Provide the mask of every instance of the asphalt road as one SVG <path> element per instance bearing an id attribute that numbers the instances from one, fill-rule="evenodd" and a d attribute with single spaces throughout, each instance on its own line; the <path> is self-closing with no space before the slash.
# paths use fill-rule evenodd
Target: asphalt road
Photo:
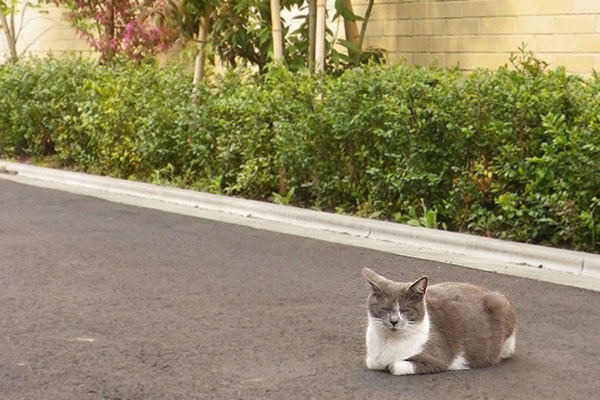
<path id="1" fill-rule="evenodd" d="M 0 180 L 0 400 L 255 399 L 596 399 L 600 391 L 600 293 L 475 270 L 129 206 Z M 400 377 L 365 369 L 363 361 L 367 286 L 360 273 L 364 265 L 398 280 L 412 280 L 426 273 L 432 284 L 450 280 L 471 282 L 504 292 L 514 305 L 519 320 L 516 356 L 496 367 L 431 375 Z"/>

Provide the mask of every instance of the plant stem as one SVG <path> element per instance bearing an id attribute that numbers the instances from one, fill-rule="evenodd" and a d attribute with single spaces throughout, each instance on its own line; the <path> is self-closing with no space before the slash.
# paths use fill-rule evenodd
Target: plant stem
<path id="1" fill-rule="evenodd" d="M 200 19 L 200 23 L 198 35 L 199 48 L 199 52 L 197 56 L 196 55 L 193 83 L 194 85 L 198 85 L 203 80 L 204 74 L 204 70 L 206 54 L 206 45 L 208 37 L 209 23 L 210 9 L 208 6 L 204 14 Z"/>
<path id="2" fill-rule="evenodd" d="M 5 39 L 9 49 L 10 57 L 11 62 L 16 62 L 18 59 L 18 55 L 16 49 L 16 39 L 13 31 L 12 33 L 8 22 L 6 16 L 0 6 L 0 24 L 2 24 L 3 32 L 4 30 Z"/>
<path id="3" fill-rule="evenodd" d="M 367 27 L 372 10 L 374 2 L 374 0 L 369 0 L 369 1 L 361 27 L 360 35 L 358 45 L 357 47 L 362 51 L 364 39 L 366 34 Z"/>
<path id="4" fill-rule="evenodd" d="M 283 46 L 282 29 L 280 13 L 280 4 L 279 0 L 270 0 L 271 12 L 272 29 L 273 57 L 274 61 L 280 60 L 283 56 Z"/>
<path id="5" fill-rule="evenodd" d="M 308 29 L 308 47 L 307 62 L 310 72 L 314 72 L 315 62 L 315 50 L 316 28 L 316 0 L 309 0 L 309 6 Z"/>
<path id="6" fill-rule="evenodd" d="M 325 65 L 325 36 L 326 14 L 326 0 L 317 0 L 316 21 L 316 33 L 315 56 L 315 73 L 323 73 Z"/>

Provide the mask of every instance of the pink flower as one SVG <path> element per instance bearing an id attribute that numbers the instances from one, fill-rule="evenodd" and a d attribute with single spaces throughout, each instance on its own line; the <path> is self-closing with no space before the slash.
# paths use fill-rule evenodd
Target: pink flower
<path id="1" fill-rule="evenodd" d="M 135 59 L 139 59 L 145 56 L 155 54 L 166 49 L 177 39 L 178 33 L 157 22 L 153 17 L 164 10 L 164 0 L 113 0 L 109 3 L 103 0 L 54 0 L 55 3 L 65 5 L 71 9 L 68 18 L 76 28 L 76 32 L 80 37 L 85 38 L 90 46 L 100 51 L 104 59 L 109 58 L 116 54 L 124 53 Z M 96 24 L 86 24 L 88 19 L 93 19 L 100 27 L 100 34 L 96 30 Z M 141 11 L 151 9 L 152 14 L 141 17 Z M 110 3 L 113 6 L 113 10 L 107 9 Z"/>

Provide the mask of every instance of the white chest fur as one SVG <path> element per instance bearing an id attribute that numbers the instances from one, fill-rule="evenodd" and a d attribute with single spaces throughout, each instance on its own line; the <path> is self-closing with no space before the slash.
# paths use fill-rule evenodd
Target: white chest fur
<path id="1" fill-rule="evenodd" d="M 421 353 L 429 338 L 430 323 L 427 311 L 422 322 L 413 326 L 406 327 L 400 331 L 394 332 L 384 327 L 373 324 L 369 321 L 366 334 L 366 343 L 367 351 L 366 364 L 369 369 L 387 369 L 389 365 L 398 361 L 406 360 Z"/>

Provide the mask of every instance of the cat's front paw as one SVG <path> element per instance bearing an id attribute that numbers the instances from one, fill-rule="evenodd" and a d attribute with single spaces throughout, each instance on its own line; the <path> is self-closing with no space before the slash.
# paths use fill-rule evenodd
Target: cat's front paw
<path id="1" fill-rule="evenodd" d="M 368 369 L 377 370 L 383 370 L 387 369 L 387 365 L 385 365 L 378 361 L 376 357 L 367 357 L 366 360 L 366 365 Z"/>
<path id="2" fill-rule="evenodd" d="M 415 368 L 412 362 L 408 361 L 396 361 L 388 366 L 388 369 L 391 374 L 396 375 L 410 375 L 415 374 Z"/>

